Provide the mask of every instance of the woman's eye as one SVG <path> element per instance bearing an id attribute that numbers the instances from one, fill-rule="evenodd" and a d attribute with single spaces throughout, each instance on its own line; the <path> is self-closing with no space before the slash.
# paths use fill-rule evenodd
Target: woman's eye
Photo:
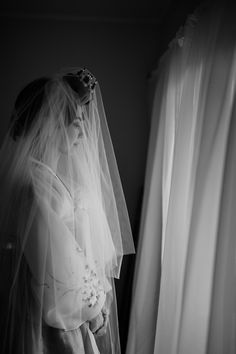
<path id="1" fill-rule="evenodd" d="M 73 126 L 77 128 L 80 128 L 80 123 L 78 122 L 73 122 Z"/>

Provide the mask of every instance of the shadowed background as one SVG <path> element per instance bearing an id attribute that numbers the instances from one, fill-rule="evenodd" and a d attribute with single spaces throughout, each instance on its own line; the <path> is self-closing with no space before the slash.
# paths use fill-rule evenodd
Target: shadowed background
<path id="1" fill-rule="evenodd" d="M 107 0 L 94 1 L 66 0 L 34 0 L 3 0 L 0 5 L 0 41 L 1 45 L 0 66 L 0 91 L 1 95 L 0 106 L 1 115 L 0 144 L 4 137 L 15 98 L 21 88 L 27 83 L 35 78 L 57 72 L 61 68 L 73 66 L 86 66 L 97 77 L 102 91 L 105 109 L 129 212 L 135 244 L 137 245 L 146 159 L 150 125 L 150 86 L 148 80 L 151 72 L 156 66 L 159 58 L 178 29 L 184 22 L 187 14 L 192 11 L 199 1 L 195 0 L 188 1 L 160 0 L 146 0 L 142 2 L 122 0 L 118 2 Z M 130 306 L 130 300 L 135 256 L 125 257 L 122 268 L 121 279 L 116 283 L 121 342 L 123 353 L 126 344 Z"/>

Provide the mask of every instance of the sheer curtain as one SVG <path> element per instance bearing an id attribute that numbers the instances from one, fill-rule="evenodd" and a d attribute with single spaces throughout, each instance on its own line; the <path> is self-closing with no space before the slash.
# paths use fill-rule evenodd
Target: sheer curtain
<path id="1" fill-rule="evenodd" d="M 168 51 L 161 60 L 156 75 L 157 83 L 153 105 L 152 123 L 145 186 L 145 190 L 136 267 L 134 280 L 132 306 L 127 350 L 127 354 L 236 354 L 236 103 L 235 96 L 236 74 L 236 36 L 235 11 L 205 7 L 189 17 L 183 30 L 171 44 Z"/>

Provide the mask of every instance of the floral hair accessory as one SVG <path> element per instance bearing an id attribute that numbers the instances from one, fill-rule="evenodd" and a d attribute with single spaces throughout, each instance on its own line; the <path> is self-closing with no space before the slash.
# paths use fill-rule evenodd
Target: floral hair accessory
<path id="1" fill-rule="evenodd" d="M 90 90 L 93 91 L 97 83 L 97 81 L 93 74 L 90 73 L 88 69 L 84 68 L 80 70 L 79 70 L 76 75 L 83 84 L 85 87 L 89 87 Z"/>
<path id="2" fill-rule="evenodd" d="M 77 93 L 80 98 L 82 104 L 86 104 L 90 102 L 93 96 L 92 94 L 93 94 L 97 81 L 93 74 L 90 73 L 88 69 L 84 68 L 83 68 L 78 71 L 73 73 L 67 73 L 67 74 L 63 76 L 63 78 L 70 86 L 73 91 Z"/>

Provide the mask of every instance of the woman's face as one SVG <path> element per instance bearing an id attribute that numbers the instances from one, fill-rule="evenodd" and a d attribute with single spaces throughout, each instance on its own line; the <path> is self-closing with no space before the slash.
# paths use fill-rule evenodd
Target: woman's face
<path id="1" fill-rule="evenodd" d="M 83 115 L 82 110 L 80 106 L 78 106 L 77 110 L 76 115 L 72 121 L 66 128 L 67 140 L 63 139 L 62 146 L 62 150 L 65 151 L 71 150 L 74 147 L 79 144 L 80 141 L 83 136 L 83 126 L 82 128 L 84 118 Z"/>
<path id="2" fill-rule="evenodd" d="M 73 146 L 78 144 L 80 139 L 83 137 L 82 123 L 81 119 L 80 119 L 76 117 L 70 124 L 67 128 L 67 135 L 68 139 L 69 147 L 73 147 Z"/>

